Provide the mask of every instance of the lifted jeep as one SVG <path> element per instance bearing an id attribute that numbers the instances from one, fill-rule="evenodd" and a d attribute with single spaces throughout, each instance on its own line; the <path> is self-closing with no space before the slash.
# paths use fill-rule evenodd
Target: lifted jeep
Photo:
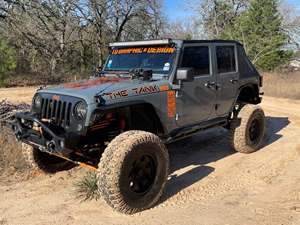
<path id="1" fill-rule="evenodd" d="M 259 149 L 262 144 L 265 130 L 264 111 L 257 105 L 261 102 L 260 91 L 262 78 L 247 57 L 242 45 L 235 41 L 213 40 L 168 40 L 160 40 L 111 43 L 110 53 L 104 66 L 97 76 L 91 79 L 38 90 L 33 99 L 30 112 L 17 114 L 13 129 L 17 138 L 23 142 L 23 152 L 26 159 L 33 167 L 52 173 L 78 165 L 84 166 L 97 171 L 99 191 L 109 205 L 120 212 L 131 214 L 154 206 L 162 194 L 168 176 L 169 158 L 166 144 L 187 137 L 199 131 L 218 126 L 228 129 L 230 143 L 237 152 L 250 153 Z"/>

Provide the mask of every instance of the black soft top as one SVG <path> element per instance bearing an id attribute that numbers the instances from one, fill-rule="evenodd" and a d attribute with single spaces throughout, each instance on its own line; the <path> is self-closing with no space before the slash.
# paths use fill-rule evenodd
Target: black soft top
<path id="1" fill-rule="evenodd" d="M 211 40 L 180 40 L 184 42 L 182 43 L 228 43 L 240 45 L 242 46 L 243 45 L 239 42 L 234 40 L 226 40 L 218 39 L 215 39 Z"/>

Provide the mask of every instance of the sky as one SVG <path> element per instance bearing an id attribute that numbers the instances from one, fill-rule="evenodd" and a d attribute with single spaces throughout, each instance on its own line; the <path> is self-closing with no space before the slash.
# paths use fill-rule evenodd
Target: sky
<path id="1" fill-rule="evenodd" d="M 186 19 L 192 15 L 193 15 L 193 9 L 188 7 L 186 3 L 188 1 L 180 0 L 165 0 L 164 3 L 164 10 L 168 18 L 172 21 L 181 20 Z M 195 2 L 194 0 L 193 2 Z"/>
<path id="2" fill-rule="evenodd" d="M 191 16 L 193 15 L 193 7 L 196 7 L 197 5 L 197 1 L 199 5 L 200 0 L 165 0 L 164 3 L 164 10 L 168 18 L 172 21 L 183 20 L 187 19 Z M 284 0 L 290 4 L 295 6 L 296 7 L 300 10 L 300 0 Z M 192 5 L 190 7 L 186 6 L 188 5 Z"/>

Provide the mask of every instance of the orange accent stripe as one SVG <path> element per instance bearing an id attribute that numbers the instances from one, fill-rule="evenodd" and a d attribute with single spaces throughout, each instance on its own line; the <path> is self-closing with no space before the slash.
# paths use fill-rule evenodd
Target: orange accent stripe
<path id="1" fill-rule="evenodd" d="M 86 164 L 84 163 L 79 163 L 79 166 L 87 168 L 93 170 L 97 170 L 97 168 Z"/>
<path id="2" fill-rule="evenodd" d="M 176 111 L 176 95 L 175 91 L 168 91 L 167 96 L 167 105 L 168 111 L 167 113 L 169 118 L 171 118 L 175 117 Z"/>

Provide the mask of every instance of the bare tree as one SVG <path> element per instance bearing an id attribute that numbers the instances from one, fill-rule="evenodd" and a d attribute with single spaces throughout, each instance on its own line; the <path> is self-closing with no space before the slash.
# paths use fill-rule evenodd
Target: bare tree
<path id="1" fill-rule="evenodd" d="M 239 15 L 248 5 L 250 1 L 248 0 L 204 0 L 199 3 L 200 8 L 196 9 L 200 13 L 200 18 L 199 22 L 202 23 L 208 38 L 215 38 L 220 36 L 226 27 L 228 25 L 232 24 Z"/>
<path id="2" fill-rule="evenodd" d="M 66 54 L 68 53 L 68 48 L 70 48 L 74 42 L 74 33 L 78 28 L 78 22 L 72 13 L 73 11 L 73 5 L 71 0 L 65 1 L 52 0 L 42 1 L 35 0 L 33 1 L 22 1 L 18 2 L 18 7 L 14 7 L 9 11 L 9 15 L 6 19 L 7 26 L 9 29 L 6 34 L 12 38 L 22 38 L 23 40 L 22 44 L 37 51 L 42 56 L 45 61 L 49 62 L 50 71 L 53 73 L 56 69 L 58 63 L 64 64 Z M 11 37 L 13 33 L 15 37 Z"/>
<path id="3" fill-rule="evenodd" d="M 300 18 L 299 11 L 294 7 L 286 2 L 283 2 L 280 6 L 280 11 L 283 18 L 283 26 L 282 26 L 284 30 L 288 35 L 290 39 L 290 43 L 299 49 L 300 45 Z"/>
<path id="4" fill-rule="evenodd" d="M 191 19 L 184 21 L 180 21 L 170 22 L 165 30 L 165 37 L 173 38 L 178 39 L 204 39 L 205 37 L 202 25 L 198 23 L 198 21 L 193 18 L 189 18 Z"/>
<path id="5" fill-rule="evenodd" d="M 1 36 L 9 41 L 13 47 L 17 49 L 18 61 L 18 68 L 42 73 L 54 75 L 65 74 L 69 72 L 76 71 L 84 72 L 86 70 L 91 68 L 93 64 L 98 64 L 102 65 L 107 54 L 108 42 L 138 39 L 157 38 L 161 35 L 165 22 L 161 12 L 162 4 L 162 0 L 53 0 L 0 0 L 0 24 Z"/>
<path id="6" fill-rule="evenodd" d="M 102 64 L 106 54 L 105 50 L 109 41 L 114 41 L 129 40 L 131 39 L 152 37 L 157 38 L 162 27 L 163 22 L 161 18 L 161 11 L 160 13 L 161 4 L 159 0 L 88 0 L 90 1 L 81 2 L 76 5 L 82 25 L 85 24 L 94 31 L 96 39 L 97 50 L 100 56 L 99 59 L 99 64 Z"/>

